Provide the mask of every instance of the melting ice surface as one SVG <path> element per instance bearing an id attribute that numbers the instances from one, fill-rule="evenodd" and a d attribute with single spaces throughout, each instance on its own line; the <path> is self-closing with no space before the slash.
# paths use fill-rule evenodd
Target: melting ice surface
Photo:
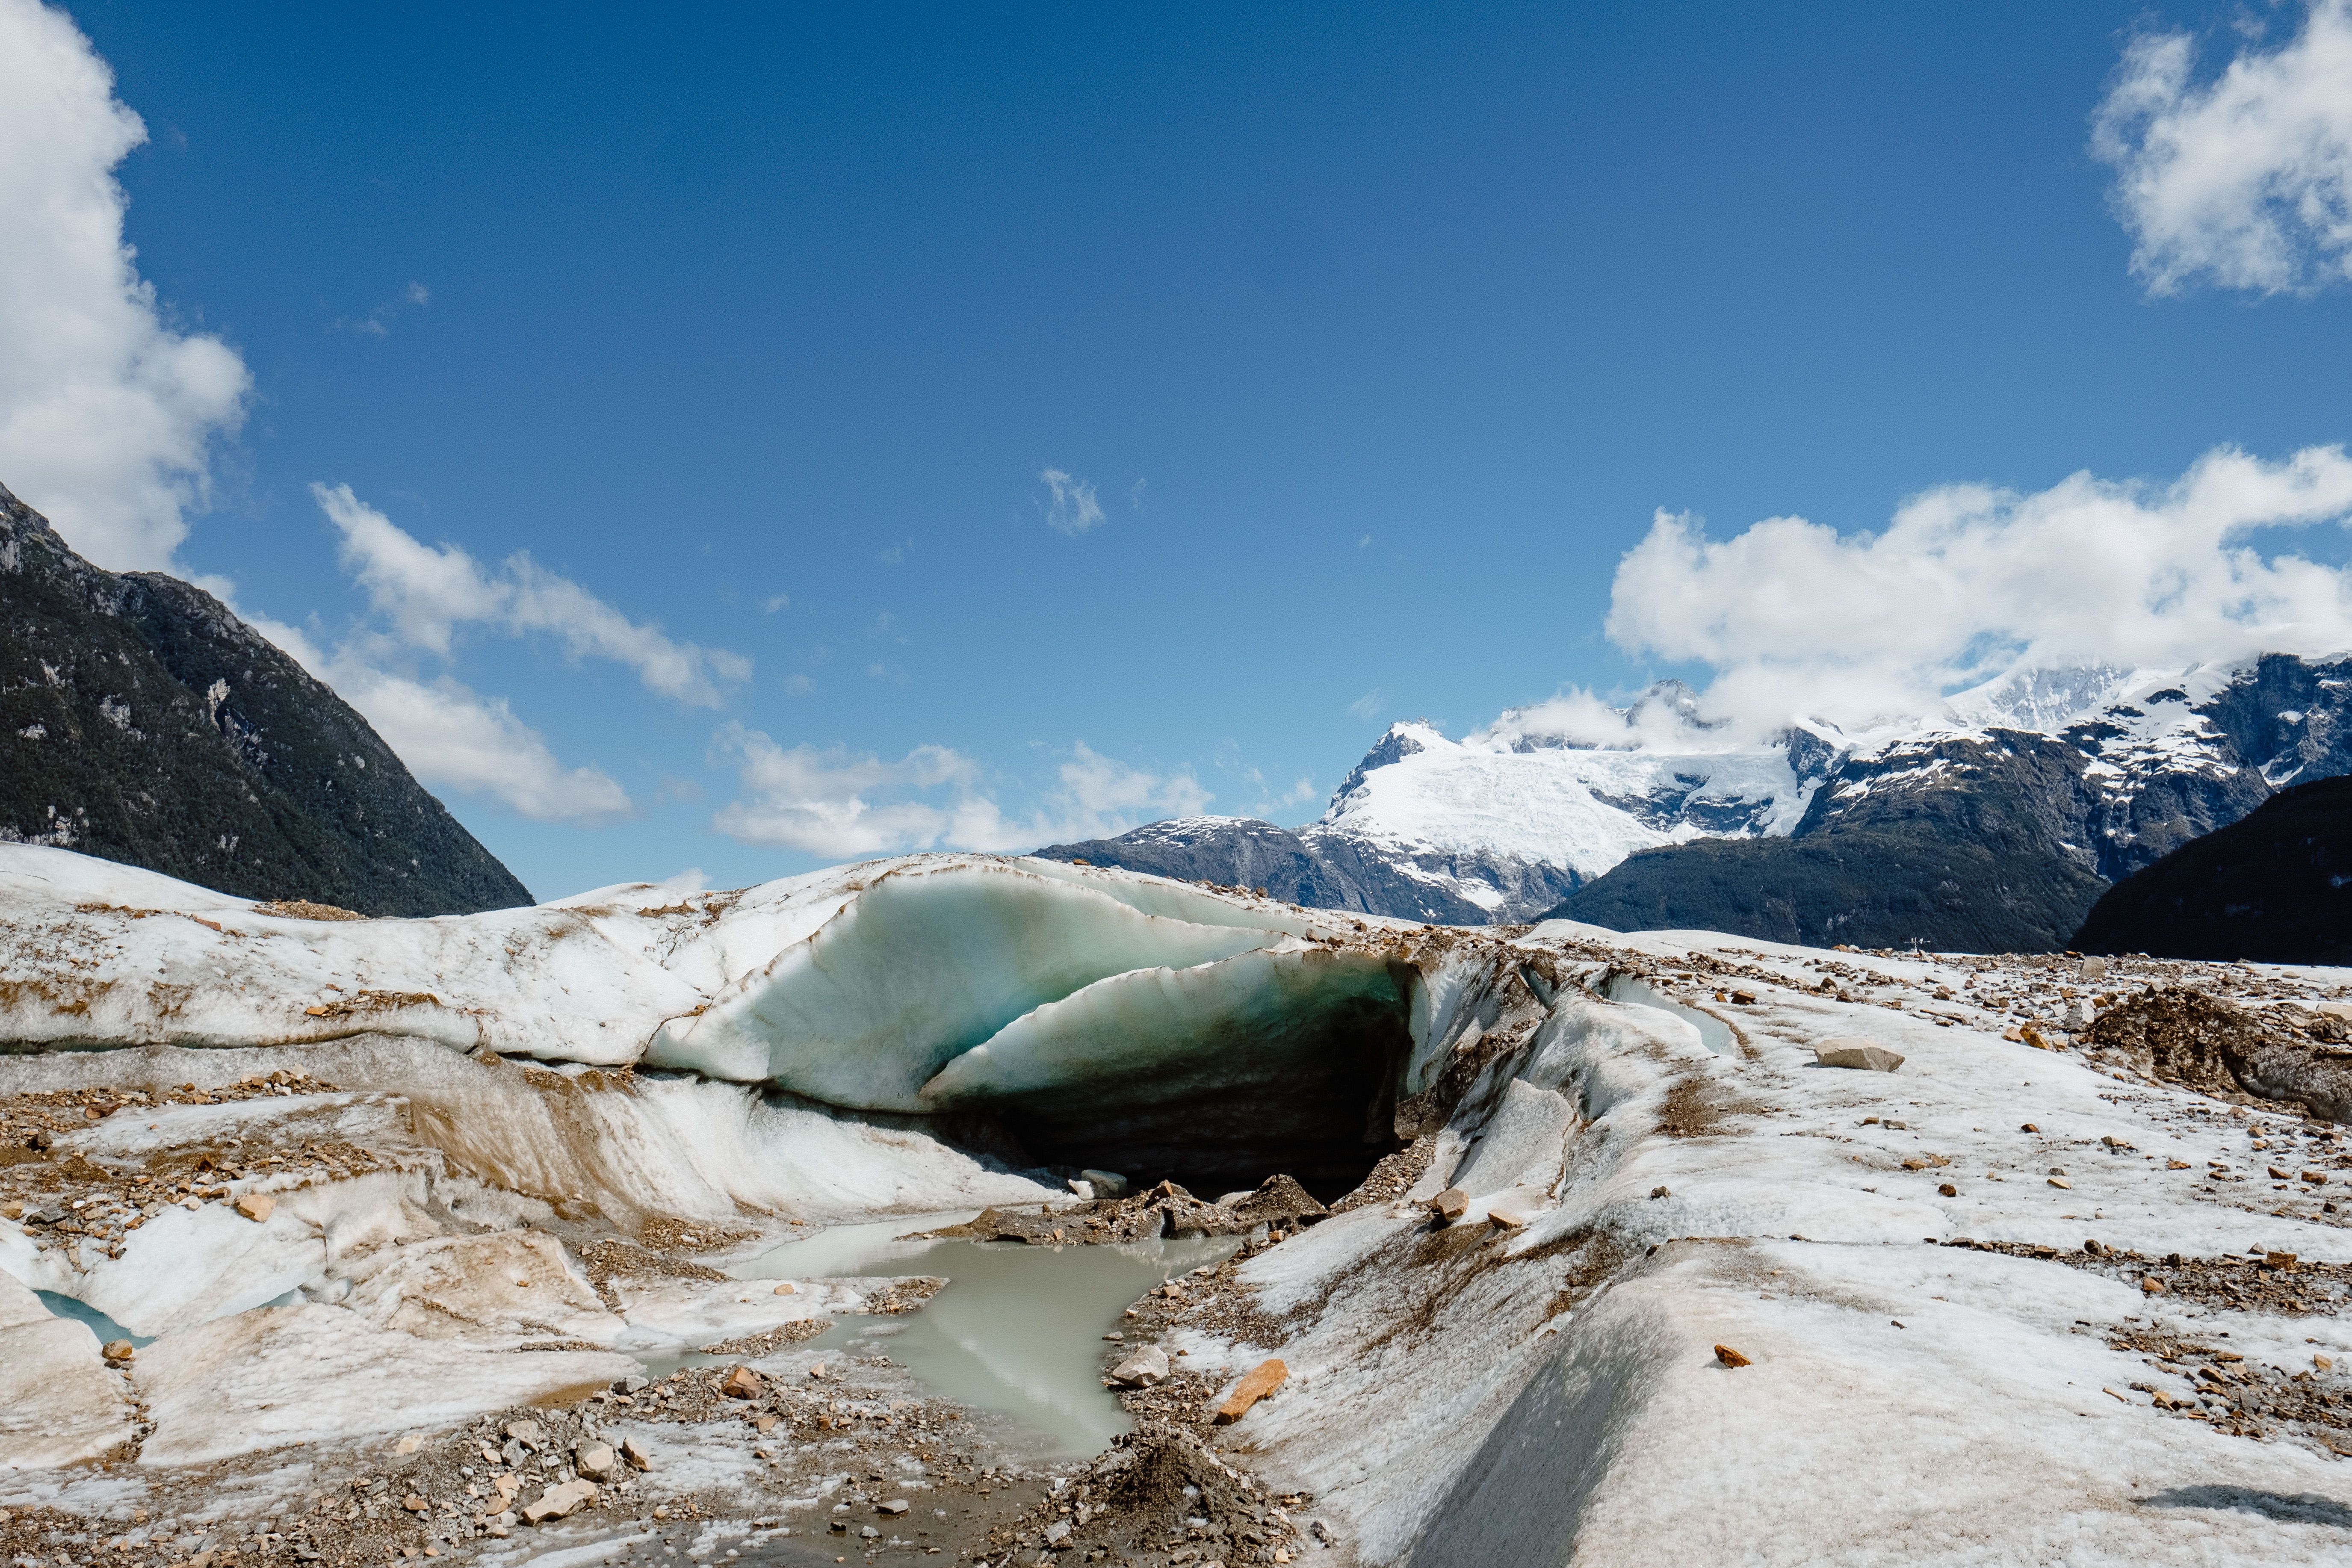
<path id="1" fill-rule="evenodd" d="M 152 1336 L 135 1336 L 102 1311 L 74 1298 L 47 1290 L 36 1289 L 35 1294 L 52 1315 L 83 1322 L 91 1328 L 102 1344 L 127 1340 L 137 1349 L 142 1349 L 152 1342 Z"/>
<path id="2" fill-rule="evenodd" d="M 745 1278 L 942 1275 L 950 1282 L 919 1311 L 893 1319 L 847 1318 L 810 1343 L 855 1354 L 887 1354 L 934 1395 L 1009 1416 L 1038 1435 L 1054 1455 L 1090 1456 L 1130 1426 L 1126 1415 L 1101 1380 L 1107 1333 L 1119 1327 L 1123 1309 L 1150 1289 L 1196 1266 L 1221 1259 L 1237 1247 L 1238 1238 L 1160 1239 L 1124 1246 L 1045 1247 L 962 1240 L 902 1240 L 910 1232 L 950 1222 L 900 1220 L 836 1227 L 778 1248 L 738 1271 Z"/>
<path id="3" fill-rule="evenodd" d="M 1729 1054 L 1734 1048 L 1734 1039 L 1729 1026 L 1719 1018 L 1679 1002 L 1636 977 L 1622 974 L 1611 977 L 1604 993 L 1610 1001 L 1649 1007 L 1680 1019 L 1695 1027 L 1701 1044 L 1717 1055 Z"/>

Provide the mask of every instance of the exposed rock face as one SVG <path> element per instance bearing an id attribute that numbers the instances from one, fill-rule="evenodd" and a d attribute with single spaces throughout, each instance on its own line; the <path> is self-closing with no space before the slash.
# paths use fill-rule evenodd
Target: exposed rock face
<path id="1" fill-rule="evenodd" d="M 2089 952 L 2144 952 L 2168 957 L 2332 964 L 2352 963 L 2352 777 L 2325 777 L 2287 788 L 2242 820 L 2189 843 L 2107 889 L 2093 908 L 2071 944 Z M 2313 761 L 2331 764 L 2339 760 L 2331 752 Z"/>
<path id="2" fill-rule="evenodd" d="M 530 892 L 425 791 L 357 712 L 202 590 L 160 573 L 108 574 L 77 556 L 41 517 L 0 488 L 0 840 L 54 845 L 153 870 L 247 898 L 313 900 L 373 915 L 435 915 L 530 904 Z"/>
<path id="3" fill-rule="evenodd" d="M 2271 795 L 2271 777 L 2352 765 L 2352 756 L 2332 740 L 2343 720 L 2346 668 L 2267 656 L 2192 706 L 2185 690 L 2171 689 L 2114 704 L 2054 733 L 2005 728 L 1913 736 L 1839 758 L 1789 837 L 1699 841 L 1637 854 L 1547 912 L 1619 929 L 1712 929 L 1783 941 L 1987 952 L 2063 948 L 2114 879 L 2128 877 L 2181 846 L 2240 819 Z M 2313 704 L 2292 722 L 2258 718 L 2268 704 L 2291 699 Z"/>
<path id="4" fill-rule="evenodd" d="M 1260 818 L 1202 816 L 1169 820 L 1142 826 L 1112 839 L 1055 845 L 1036 850 L 1037 858 L 1118 868 L 1189 881 L 1262 889 L 1271 897 L 1312 908 L 1372 910 L 1362 889 L 1317 854 L 1297 834 Z"/>
<path id="5" fill-rule="evenodd" d="M 1711 929 L 1794 942 L 1878 947 L 1919 944 L 1944 951 L 2041 951 L 2062 945 L 2105 886 L 2085 823 L 2102 804 L 2085 780 L 2089 760 L 2064 739 L 2021 731 L 1997 731 L 1983 737 L 1937 737 L 1846 760 L 1834 770 L 1790 838 L 1707 839 L 1643 852 L 1570 896 L 1549 913 L 1617 929 Z"/>

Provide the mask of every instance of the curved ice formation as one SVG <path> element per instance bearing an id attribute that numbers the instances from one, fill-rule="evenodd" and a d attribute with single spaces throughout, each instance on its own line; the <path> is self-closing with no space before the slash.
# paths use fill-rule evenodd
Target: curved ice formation
<path id="1" fill-rule="evenodd" d="M 925 1108 L 992 1110 L 1032 1152 L 1047 1152 L 1056 1163 L 1133 1171 L 1172 1170 L 1230 1185 L 1250 1184 L 1276 1164 L 1308 1183 L 1357 1174 L 1391 1140 L 1388 1091 L 1410 1043 L 1406 1003 L 1414 987 L 1411 965 L 1362 952 L 1295 950 L 1250 952 L 1192 968 L 1147 967 L 1113 975 L 1023 1015 L 985 1042 L 949 1060 L 919 1091 Z"/>
<path id="2" fill-rule="evenodd" d="M 901 869 L 875 879 L 823 927 L 735 982 L 725 994 L 697 1015 L 663 1024 L 646 1051 L 646 1064 L 742 1081 L 765 1081 L 832 1104 L 877 1110 L 923 1111 L 922 1086 L 945 1064 L 1029 1013 L 1113 975 L 1145 967 L 1191 967 L 1279 942 L 1285 933 L 1262 927 L 1202 923 L 1148 913 L 1102 889 L 1006 867 L 954 866 L 936 870 Z"/>

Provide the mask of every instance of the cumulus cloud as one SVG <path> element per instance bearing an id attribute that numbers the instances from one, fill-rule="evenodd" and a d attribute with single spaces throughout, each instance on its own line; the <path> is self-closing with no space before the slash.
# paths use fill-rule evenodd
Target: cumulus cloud
<path id="1" fill-rule="evenodd" d="M 312 485 L 313 496 L 341 534 L 341 558 L 402 642 L 446 656 L 458 626 L 485 622 L 515 636 L 545 632 L 560 639 L 572 658 L 599 657 L 634 668 L 649 690 L 696 706 L 717 707 L 723 700 L 719 685 L 749 678 L 751 661 L 732 652 L 674 641 L 650 623 L 635 622 L 581 585 L 536 563 L 527 553 L 517 552 L 492 573 L 455 544 L 426 545 L 355 497 L 348 486 Z"/>
<path id="2" fill-rule="evenodd" d="M 1768 519 L 1725 541 L 1709 540 L 1697 520 L 1663 512 L 1617 570 L 1606 630 L 1626 650 L 1713 667 L 1706 708 L 1763 728 L 1814 716 L 1849 726 L 1940 712 L 1945 695 L 2015 671 L 2104 666 L 2177 668 L 2265 651 L 2325 653 L 2352 648 L 2352 575 L 2292 553 L 2273 531 L 2352 519 L 2352 459 L 2333 445 L 2273 462 L 2219 447 L 2172 483 L 2107 481 L 2081 472 L 2045 490 L 2027 494 L 1979 485 L 1940 486 L 1905 501 L 1883 531 L 1845 535 L 1795 516 Z"/>
<path id="3" fill-rule="evenodd" d="M 2249 43 L 2214 79 L 2198 79 L 2194 39 L 2180 31 L 2141 36 L 2130 45 L 2094 121 L 2093 152 L 2117 170 L 2113 205 L 2137 243 L 2131 267 L 2153 294 L 2172 294 L 2200 281 L 2266 294 L 2306 291 L 2352 277 L 2352 0 L 2314 0 L 2299 33 L 2276 48 Z"/>
<path id="4" fill-rule="evenodd" d="M 73 547 L 100 565 L 119 570 L 172 567 L 188 511 L 206 505 L 215 443 L 238 428 L 251 381 L 241 357 L 216 336 L 172 330 L 122 236 L 127 198 L 112 171 L 147 135 L 141 119 L 114 97 L 112 73 L 66 15 L 32 0 L 0 0 L 0 208 L 8 214 L 6 243 L 0 245 L 0 480 L 50 519 Z"/>
<path id="5" fill-rule="evenodd" d="M 1049 527 L 1076 538 L 1106 521 L 1094 485 L 1058 468 L 1049 468 L 1041 470 L 1039 478 L 1048 487 L 1049 498 L 1044 511 Z"/>
<path id="6" fill-rule="evenodd" d="M 718 736 L 719 750 L 736 763 L 744 795 L 715 814 L 714 826 L 741 842 L 837 859 L 939 847 L 1003 851 L 1115 834 L 1150 818 L 1196 813 L 1211 799 L 1189 773 L 1160 775 L 1129 767 L 1076 742 L 1057 771 L 1058 785 L 1035 812 L 1018 819 L 1008 817 L 984 788 L 978 763 L 948 747 L 921 745 L 896 762 L 839 747 L 780 746 L 762 731 L 730 723 Z"/>

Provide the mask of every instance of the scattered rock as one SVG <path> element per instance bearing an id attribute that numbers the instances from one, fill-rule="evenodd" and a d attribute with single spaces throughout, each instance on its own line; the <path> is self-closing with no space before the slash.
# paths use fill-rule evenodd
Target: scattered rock
<path id="1" fill-rule="evenodd" d="M 1109 1374 L 1114 1382 L 1125 1386 L 1150 1386 L 1170 1376 L 1170 1363 L 1167 1352 L 1157 1345 L 1139 1348 L 1120 1363 Z"/>
<path id="2" fill-rule="evenodd" d="M 599 1481 L 606 1480 L 615 1471 L 618 1462 L 617 1457 L 610 1445 L 600 1442 L 583 1442 L 575 1448 L 575 1466 L 582 1475 Z"/>
<path id="3" fill-rule="evenodd" d="M 1089 1183 L 1097 1198 L 1115 1200 L 1126 1198 L 1129 1190 L 1129 1183 L 1124 1174 L 1103 1170 L 1085 1169 L 1079 1173 L 1081 1178 Z"/>
<path id="4" fill-rule="evenodd" d="M 1467 1209 L 1469 1199 L 1467 1193 L 1461 1188 L 1450 1187 L 1428 1199 L 1428 1206 L 1440 1217 L 1449 1222 L 1459 1219 Z"/>
<path id="5" fill-rule="evenodd" d="M 2166 1288 L 2162 1280 L 2152 1275 L 2142 1279 L 2140 1288 L 2145 1294 L 2153 1295 L 2165 1293 Z"/>
<path id="6" fill-rule="evenodd" d="M 543 1446 L 545 1440 L 543 1430 L 538 1421 L 520 1419 L 506 1423 L 502 1429 L 503 1436 L 534 1448 Z"/>
<path id="7" fill-rule="evenodd" d="M 2071 1190 L 2071 1182 L 2063 1177 L 2053 1176 L 2047 1179 L 2047 1184 L 2054 1188 L 2064 1190 Z"/>
<path id="8" fill-rule="evenodd" d="M 1652 1200 L 1667 1198 L 1671 1195 L 1670 1189 L 1666 1186 L 1662 1184 L 1653 1188 L 1649 1195 Z"/>
<path id="9" fill-rule="evenodd" d="M 521 1518 L 527 1522 L 536 1525 L 551 1520 L 565 1518 L 597 1497 L 600 1490 L 593 1481 L 581 1479 L 546 1489 L 541 1497 L 521 1510 Z"/>
<path id="10" fill-rule="evenodd" d="M 1213 1417 L 1217 1425 L 1226 1425 L 1240 1420 L 1256 1403 L 1271 1394 L 1287 1377 L 1286 1364 L 1278 1358 L 1269 1358 L 1246 1374 L 1230 1395 L 1218 1407 Z"/>
<path id="11" fill-rule="evenodd" d="M 887 1516 L 899 1516 L 907 1514 L 910 1508 L 909 1501 L 904 1498 L 897 1498 L 877 1503 L 877 1511 Z"/>
<path id="12" fill-rule="evenodd" d="M 771 1294 L 777 1296 L 794 1295 L 796 1288 L 793 1282 L 785 1281 L 776 1285 Z"/>
<path id="13" fill-rule="evenodd" d="M 129 1339 L 121 1339 L 106 1343 L 102 1350 L 102 1355 L 107 1361 L 120 1363 L 131 1362 L 135 1354 L 135 1348 Z"/>
<path id="14" fill-rule="evenodd" d="M 762 1381 L 759 1373 L 745 1366 L 739 1365 L 731 1369 L 720 1384 L 720 1392 L 728 1397 L 746 1400 L 757 1397 L 761 1390 Z"/>
<path id="15" fill-rule="evenodd" d="M 236 1212 L 257 1223 L 267 1222 L 276 1207 L 276 1199 L 268 1194 L 257 1193 L 247 1193 L 237 1198 L 234 1205 Z"/>
<path id="16" fill-rule="evenodd" d="M 651 1469 L 651 1457 L 648 1451 L 633 1437 L 624 1439 L 620 1445 L 620 1456 L 630 1467 L 639 1471 L 647 1471 Z"/>
<path id="17" fill-rule="evenodd" d="M 1713 1348 L 1717 1359 L 1727 1367 L 1737 1368 L 1751 1365 L 1750 1359 L 1733 1348 L 1723 1344 L 1717 1344 Z"/>
<path id="18" fill-rule="evenodd" d="M 1905 1059 L 1903 1056 L 1863 1037 L 1841 1037 L 1827 1041 L 1815 1048 L 1816 1064 L 1822 1067 L 1889 1072 L 1896 1070 Z"/>
<path id="19" fill-rule="evenodd" d="M 1958 1187 L 1953 1184 L 1948 1182 L 1940 1184 L 1937 1189 L 1939 1195 L 1949 1198 L 1958 1196 Z"/>

